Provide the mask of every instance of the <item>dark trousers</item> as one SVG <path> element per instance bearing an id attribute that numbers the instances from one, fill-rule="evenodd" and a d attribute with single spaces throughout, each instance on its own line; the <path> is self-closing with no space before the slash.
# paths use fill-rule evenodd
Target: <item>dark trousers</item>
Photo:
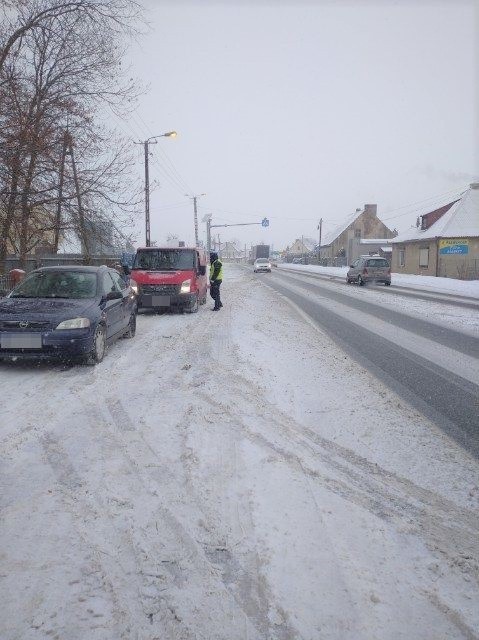
<path id="1" fill-rule="evenodd" d="M 215 309 L 219 309 L 222 305 L 220 298 L 220 291 L 221 281 L 215 281 L 210 284 L 210 294 L 213 299 L 215 303 Z"/>

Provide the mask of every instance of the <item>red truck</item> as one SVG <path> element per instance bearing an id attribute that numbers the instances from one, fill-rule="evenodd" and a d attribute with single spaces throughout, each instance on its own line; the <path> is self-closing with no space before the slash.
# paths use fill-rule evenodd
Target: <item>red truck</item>
<path id="1" fill-rule="evenodd" d="M 204 249 L 187 247 L 148 247 L 137 249 L 130 275 L 133 282 L 133 288 L 137 293 L 139 309 L 152 309 L 157 310 L 171 308 L 192 313 L 197 312 L 199 304 L 205 304 L 207 297 L 207 257 Z"/>

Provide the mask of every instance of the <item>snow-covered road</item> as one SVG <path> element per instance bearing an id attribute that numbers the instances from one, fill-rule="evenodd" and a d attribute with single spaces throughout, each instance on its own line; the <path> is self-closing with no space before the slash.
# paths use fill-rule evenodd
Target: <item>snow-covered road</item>
<path id="1" fill-rule="evenodd" d="M 426 640 L 479 638 L 479 465 L 462 448 L 350 358 L 285 299 L 260 284 L 248 270 L 228 266 L 221 314 L 202 307 L 198 315 L 140 315 L 136 339 L 117 343 L 97 368 L 0 364 L 1 391 L 0 432 L 2 450 L 0 555 L 0 639 L 5 640 L 182 640 L 291 639 L 314 640 Z"/>

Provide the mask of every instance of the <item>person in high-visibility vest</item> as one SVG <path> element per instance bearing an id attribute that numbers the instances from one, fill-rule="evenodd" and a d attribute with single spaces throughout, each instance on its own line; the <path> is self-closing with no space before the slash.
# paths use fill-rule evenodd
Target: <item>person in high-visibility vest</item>
<path id="1" fill-rule="evenodd" d="M 222 263 L 219 259 L 217 253 L 212 252 L 210 255 L 210 294 L 215 303 L 213 310 L 218 311 L 223 305 L 220 299 L 220 287 L 223 277 L 223 267 Z"/>

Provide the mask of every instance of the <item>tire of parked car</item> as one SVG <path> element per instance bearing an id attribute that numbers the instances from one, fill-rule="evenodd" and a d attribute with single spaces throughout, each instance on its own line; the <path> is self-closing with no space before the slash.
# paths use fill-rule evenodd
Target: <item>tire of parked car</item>
<path id="1" fill-rule="evenodd" d="M 362 279 L 361 275 L 358 275 L 357 281 L 359 286 L 363 286 L 365 285 L 365 281 Z"/>
<path id="2" fill-rule="evenodd" d="M 106 331 L 104 325 L 98 324 L 96 328 L 93 340 L 93 347 L 91 352 L 87 355 L 85 360 L 86 364 L 93 366 L 97 364 L 102 362 L 106 352 Z"/>
<path id="3" fill-rule="evenodd" d="M 136 314 L 132 313 L 130 317 L 130 319 L 127 330 L 124 335 L 125 338 L 130 339 L 134 337 L 136 333 Z"/>

